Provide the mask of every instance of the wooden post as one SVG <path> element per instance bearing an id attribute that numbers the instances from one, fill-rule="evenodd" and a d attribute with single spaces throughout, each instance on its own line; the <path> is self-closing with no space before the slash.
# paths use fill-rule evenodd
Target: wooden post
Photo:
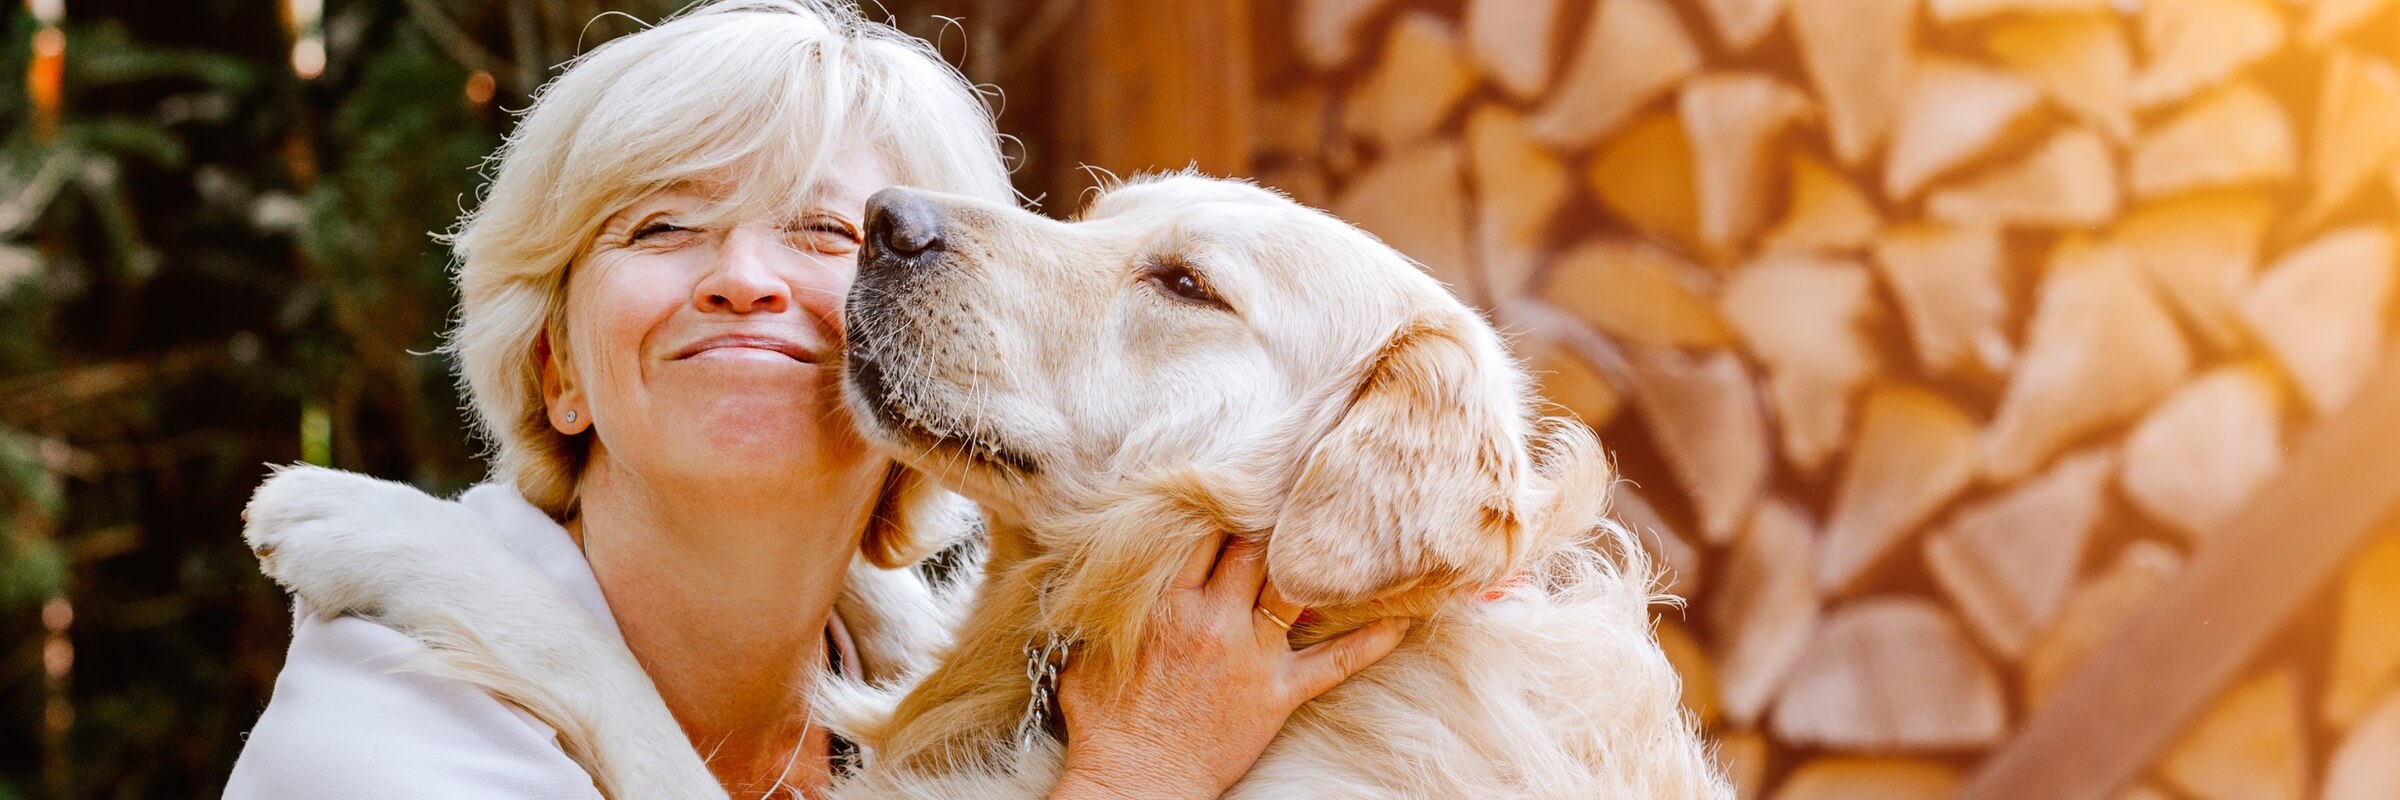
<path id="1" fill-rule="evenodd" d="M 1250 170 L 1253 122 L 1253 38 L 1249 0 L 1085 0 L 1059 59 L 1057 113 L 1060 123 L 1060 164 L 1097 167 L 1126 178 L 1142 171 L 1175 170 L 1193 166 L 1212 175 L 1246 177 Z M 1049 200 L 1053 211 L 1063 213 L 1081 206 L 1072 194 L 1093 182 L 1077 174 L 1060 176 L 1054 188 L 1071 194 Z"/>

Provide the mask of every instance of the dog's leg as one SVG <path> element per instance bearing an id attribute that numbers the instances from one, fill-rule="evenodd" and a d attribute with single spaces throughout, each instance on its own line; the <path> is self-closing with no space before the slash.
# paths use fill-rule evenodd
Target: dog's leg
<path id="1" fill-rule="evenodd" d="M 257 490 L 245 512 L 245 536 L 265 573 L 321 614 L 355 613 L 393 627 L 429 646 L 437 654 L 429 670 L 468 681 L 521 706 L 558 730 L 562 746 L 591 773 L 603 794 L 623 800 L 725 797 L 631 653 L 564 589 L 501 545 L 478 514 L 456 503 L 437 499 L 404 485 L 313 466 L 281 469 Z"/>

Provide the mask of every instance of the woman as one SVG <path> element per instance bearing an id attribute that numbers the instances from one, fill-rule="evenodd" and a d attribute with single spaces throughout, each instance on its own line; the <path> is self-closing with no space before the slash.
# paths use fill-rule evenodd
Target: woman
<path id="1" fill-rule="evenodd" d="M 813 795 L 830 780 L 838 743 L 809 721 L 807 690 L 824 668 L 872 670 L 912 658 L 888 631 L 894 611 L 839 598 L 855 556 L 896 568 L 941 543 L 910 540 L 911 527 L 886 523 L 941 496 L 865 447 L 838 402 L 842 304 L 855 269 L 864 198 L 900 183 L 1003 201 L 1010 197 L 990 118 L 971 88 L 922 43 L 827 2 L 750 0 L 709 5 L 593 50 L 543 90 L 499 155 L 487 196 L 454 235 L 463 309 L 450 341 L 480 426 L 495 448 L 495 480 L 461 497 L 517 553 L 549 573 L 623 637 L 721 783 L 738 798 Z M 228 797 L 594 797 L 593 785 L 542 724 L 470 685 L 394 669 L 424 650 L 398 633 L 352 617 L 320 620 L 302 609 L 286 669 L 232 776 Z M 1237 544 L 1224 550 L 1207 585 L 1175 588 L 1128 691 L 1092 692 L 1069 661 L 1061 692 L 1070 745 L 1058 797 L 1215 797 L 1243 774 L 1292 710 L 1396 645 L 1398 628 L 1376 626 L 1311 650 L 1292 652 L 1275 623 L 1297 612 L 1260 595 L 1262 554 Z"/>

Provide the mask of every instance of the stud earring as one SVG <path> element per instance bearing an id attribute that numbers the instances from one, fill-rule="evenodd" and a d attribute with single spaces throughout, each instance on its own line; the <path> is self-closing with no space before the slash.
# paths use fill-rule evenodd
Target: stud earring
<path id="1" fill-rule="evenodd" d="M 572 409 L 570 409 L 565 412 L 564 417 L 565 421 L 571 424 L 577 421 L 578 415 L 576 411 Z"/>

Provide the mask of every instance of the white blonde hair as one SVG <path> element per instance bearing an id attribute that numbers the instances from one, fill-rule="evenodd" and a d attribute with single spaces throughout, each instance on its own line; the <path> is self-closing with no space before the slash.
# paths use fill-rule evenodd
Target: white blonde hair
<path id="1" fill-rule="evenodd" d="M 771 220 L 795 217 L 821 174 L 847 143 L 865 144 L 885 159 L 899 183 L 1008 203 L 1012 198 L 992 117 L 976 90 L 925 42 L 862 17 L 854 7 L 825 0 L 731 0 L 702 4 L 640 32 L 612 40 L 582 56 L 540 90 L 490 164 L 494 165 L 484 196 L 451 235 L 462 309 L 443 349 L 453 355 L 497 479 L 510 481 L 536 506 L 561 519 L 571 515 L 589 437 L 563 435 L 549 425 L 540 381 L 542 339 L 561 347 L 567 269 L 607 218 L 655 190 L 691 180 L 728 185 L 720 211 Z M 868 542 L 869 553 L 909 550 L 898 542 Z"/>

